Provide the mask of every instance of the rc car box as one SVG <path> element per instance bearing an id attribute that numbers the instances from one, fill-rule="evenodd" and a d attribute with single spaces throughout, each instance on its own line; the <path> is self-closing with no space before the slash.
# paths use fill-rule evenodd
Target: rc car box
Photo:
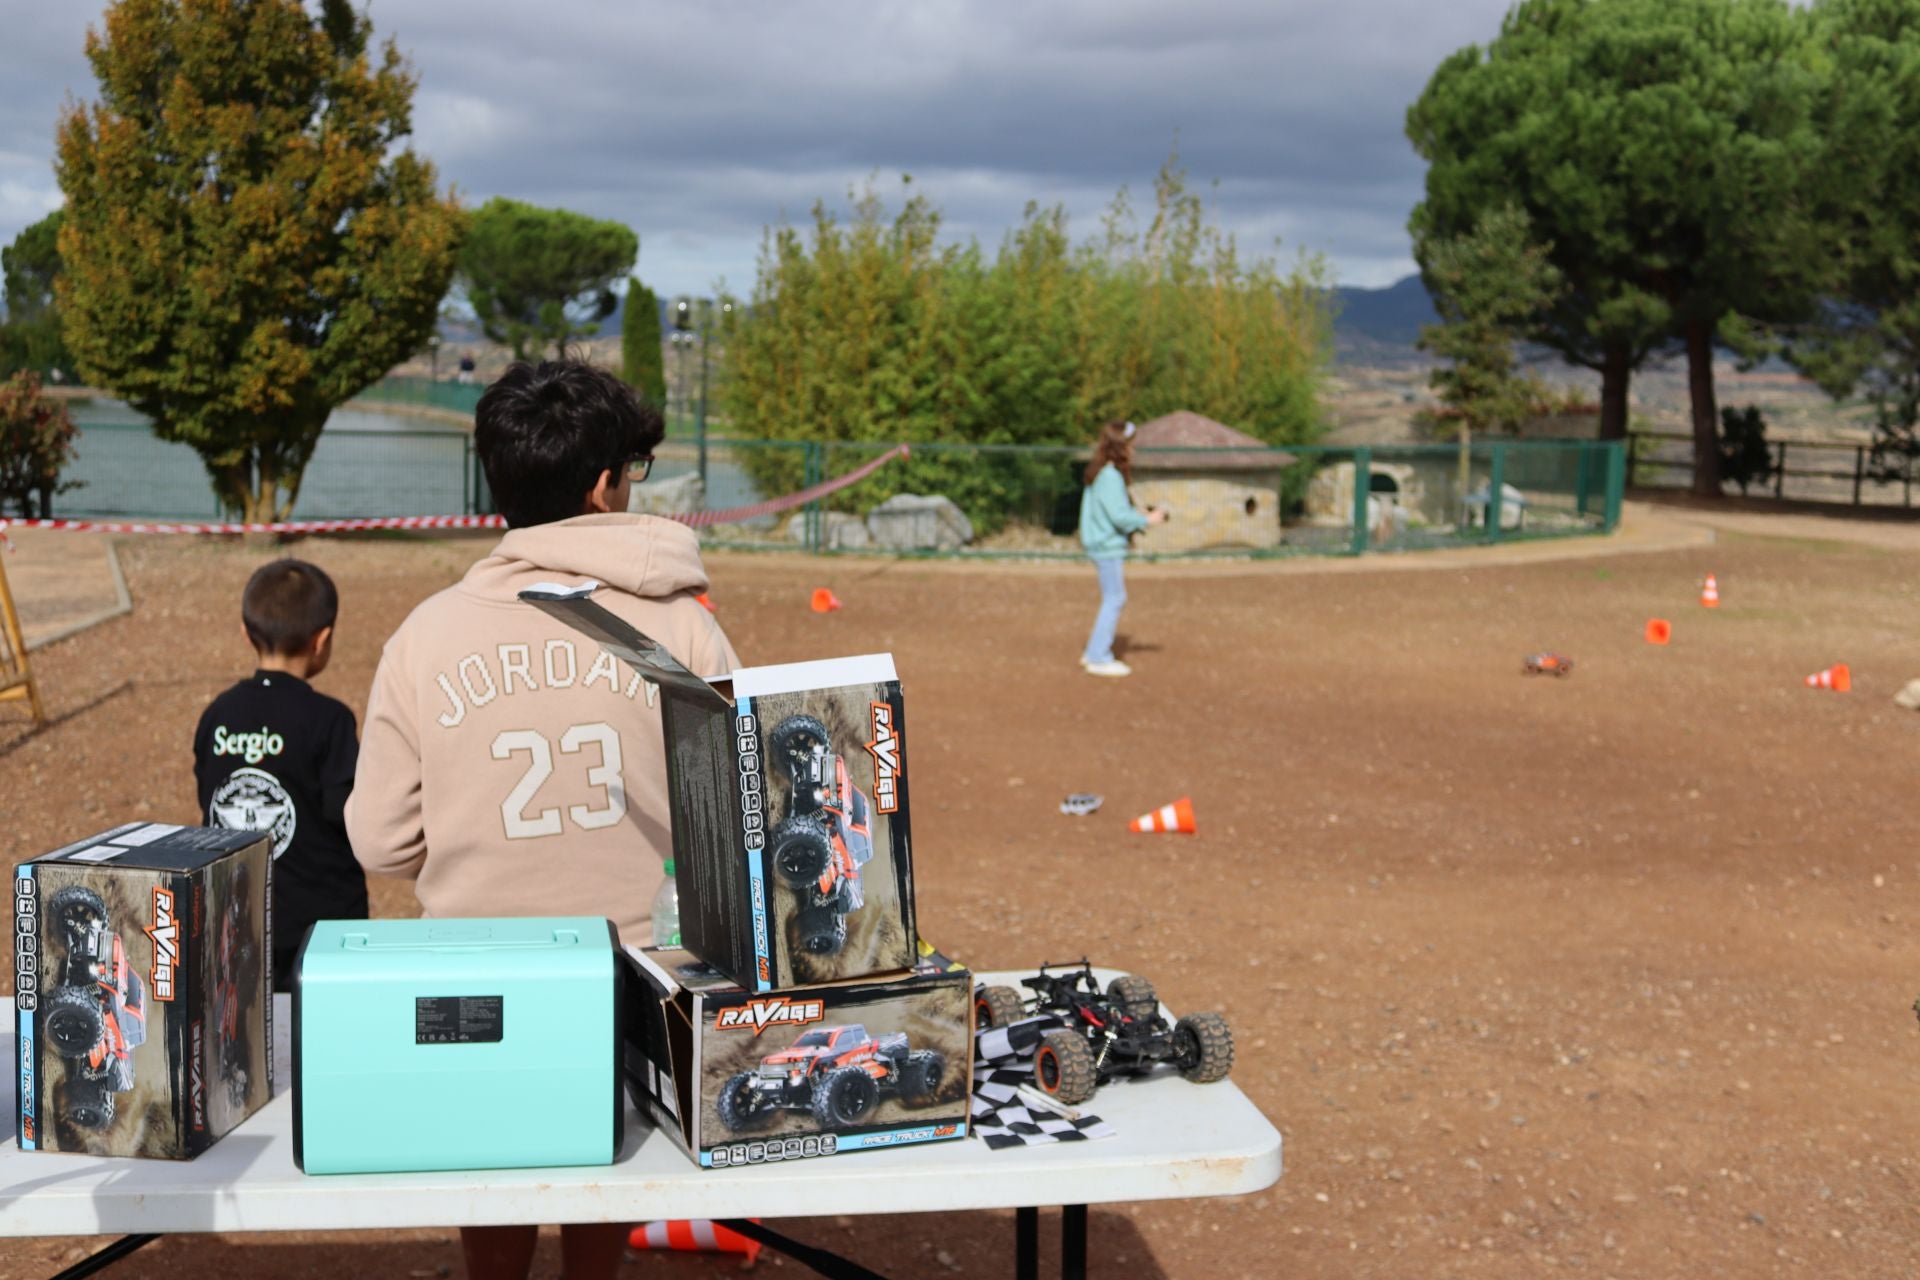
<path id="1" fill-rule="evenodd" d="M 738 670 L 710 681 L 691 674 L 656 643 L 589 598 L 590 589 L 522 592 L 526 599 L 583 632 L 652 680 L 661 692 L 682 942 L 744 989 L 763 991 L 905 971 L 913 965 L 915 940 L 903 699 L 892 658 L 886 654 Z"/>
<path id="2" fill-rule="evenodd" d="M 972 1054 L 972 976 L 960 968 L 789 989 L 772 995 L 744 990 L 685 949 L 626 949 L 635 972 L 629 986 L 625 1074 L 637 1108 L 648 1112 L 704 1167 L 729 1167 L 960 1138 L 967 1132 Z"/>
<path id="3" fill-rule="evenodd" d="M 613 924 L 602 917 L 498 919 L 402 919 L 318 922 L 310 931 L 296 961 L 293 997 L 294 1160 L 308 1174 L 605 1165 L 616 1159 L 624 1138 L 619 1026 L 624 969 Z"/>
<path id="4" fill-rule="evenodd" d="M 260 833 L 135 822 L 75 842 L 17 867 L 14 879 L 18 1143 L 23 1150 L 184 1159 L 193 1158 L 267 1102 L 273 1089 L 269 839 Z"/>

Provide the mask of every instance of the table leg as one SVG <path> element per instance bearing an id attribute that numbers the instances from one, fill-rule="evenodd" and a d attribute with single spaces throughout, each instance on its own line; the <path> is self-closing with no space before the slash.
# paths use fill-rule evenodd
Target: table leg
<path id="1" fill-rule="evenodd" d="M 1062 1253 L 1061 1272 L 1062 1280 L 1085 1280 L 1087 1272 L 1087 1238 L 1088 1210 L 1086 1205 L 1065 1205 L 1062 1211 Z"/>
<path id="2" fill-rule="evenodd" d="M 1038 1280 L 1038 1209 L 1034 1207 L 1021 1207 L 1016 1210 L 1016 1280 Z"/>
<path id="3" fill-rule="evenodd" d="M 159 1237 L 156 1233 L 125 1236 L 54 1276 L 51 1280 L 79 1280 L 83 1277 L 90 1276 L 131 1254 Z"/>

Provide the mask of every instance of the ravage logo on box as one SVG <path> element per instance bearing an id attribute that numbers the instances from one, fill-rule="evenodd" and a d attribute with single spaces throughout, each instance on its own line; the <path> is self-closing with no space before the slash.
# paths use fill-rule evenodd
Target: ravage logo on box
<path id="1" fill-rule="evenodd" d="M 873 739 L 865 745 L 874 760 L 874 807 L 880 813 L 894 813 L 898 807 L 897 779 L 903 772 L 900 766 L 900 739 L 895 727 L 892 708 L 889 703 L 875 701 L 871 704 Z"/>
<path id="2" fill-rule="evenodd" d="M 196 1131 L 204 1131 L 206 1127 L 203 1080 L 203 1039 L 201 1022 L 196 1018 L 191 1025 L 189 1079 L 192 1128 Z"/>
<path id="3" fill-rule="evenodd" d="M 179 929 L 174 913 L 173 894 L 157 886 L 153 889 L 154 923 L 144 930 L 152 943 L 153 961 L 149 976 L 153 999 L 170 1003 L 174 997 L 174 981 L 179 955 Z"/>
<path id="4" fill-rule="evenodd" d="M 756 1037 L 770 1026 L 799 1026 L 822 1020 L 824 1016 L 823 1002 L 819 1000 L 794 1001 L 784 996 L 777 996 L 719 1010 L 716 1019 L 716 1029 L 751 1029 Z"/>

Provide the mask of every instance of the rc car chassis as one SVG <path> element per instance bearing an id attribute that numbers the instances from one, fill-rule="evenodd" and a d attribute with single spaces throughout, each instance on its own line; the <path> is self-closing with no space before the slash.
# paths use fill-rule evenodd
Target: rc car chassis
<path id="1" fill-rule="evenodd" d="M 121 939 L 113 930 L 105 903 L 96 893 L 80 885 L 55 891 L 48 901 L 47 913 L 63 940 L 65 953 L 57 985 L 47 994 L 40 1012 L 42 1036 L 65 1061 L 66 1081 L 63 1111 L 67 1120 L 80 1129 L 103 1130 L 114 1122 L 117 1095 L 135 1087 L 132 1053 L 146 1038 L 146 982 L 129 966 Z"/>
<path id="2" fill-rule="evenodd" d="M 945 1075 L 945 1057 L 936 1050 L 911 1050 L 906 1033 L 885 1033 L 873 1038 L 861 1024 L 809 1029 L 784 1050 L 764 1058 L 757 1069 L 736 1073 L 723 1084 L 716 1103 L 719 1116 L 729 1130 L 740 1132 L 765 1127 L 780 1111 L 808 1111 L 823 1130 L 839 1130 L 866 1122 L 884 1097 L 892 1094 L 913 1105 L 932 1102 Z"/>
<path id="3" fill-rule="evenodd" d="M 1532 675 L 1549 675 L 1560 677 L 1570 674 L 1573 667 L 1573 660 L 1565 655 L 1553 652 L 1541 652 L 1527 656 L 1523 663 L 1523 674 Z"/>
<path id="4" fill-rule="evenodd" d="M 786 767 L 792 786 L 788 812 L 769 834 L 769 857 L 777 875 L 803 898 L 794 922 L 801 950 L 816 955 L 835 955 L 843 949 L 847 936 L 847 915 L 864 905 L 860 871 L 872 857 L 871 807 L 867 796 L 852 785 L 844 759 L 833 752 L 829 731 L 819 719 L 798 714 L 781 720 L 769 734 L 769 756 Z"/>
<path id="5" fill-rule="evenodd" d="M 1221 1014 L 1209 1012 L 1188 1015 L 1169 1026 L 1150 981 L 1134 975 L 1118 976 L 1102 993 L 1087 959 L 1067 965 L 1043 964 L 1038 975 L 1021 980 L 1031 996 L 1005 986 L 985 986 L 976 993 L 976 1026 L 1001 1027 L 1030 1017 L 1053 1017 L 1065 1025 L 1043 1032 L 1034 1060 L 1035 1083 L 1067 1105 L 1087 1100 L 1097 1087 L 1120 1077 L 1146 1075 L 1164 1062 L 1173 1066 L 1189 1081 L 1204 1083 L 1223 1079 L 1230 1073 L 1234 1052 L 1230 1028 Z"/>

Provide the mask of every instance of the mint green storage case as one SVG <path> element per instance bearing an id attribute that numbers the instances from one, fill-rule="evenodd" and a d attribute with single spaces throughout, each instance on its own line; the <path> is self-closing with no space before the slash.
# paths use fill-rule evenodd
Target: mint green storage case
<path id="1" fill-rule="evenodd" d="M 617 940 L 610 920 L 582 918 L 360 920 L 319 922 L 308 932 L 295 965 L 292 1017 L 295 1162 L 309 1174 L 603 1165 L 615 1160 L 623 1142 Z"/>

